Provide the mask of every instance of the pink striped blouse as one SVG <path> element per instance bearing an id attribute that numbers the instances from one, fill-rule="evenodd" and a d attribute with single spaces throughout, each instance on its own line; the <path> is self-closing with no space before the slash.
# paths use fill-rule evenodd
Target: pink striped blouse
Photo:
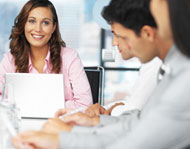
<path id="1" fill-rule="evenodd" d="M 62 61 L 62 65 L 60 73 L 64 74 L 64 85 L 65 93 L 66 107 L 69 108 L 75 109 L 76 108 L 83 107 L 87 107 L 92 104 L 92 98 L 90 86 L 81 61 L 76 51 L 72 49 L 68 48 L 63 48 L 62 46 L 61 53 Z M 15 67 L 13 57 L 9 51 L 7 54 L 6 52 L 0 64 L 0 96 L 2 93 L 2 85 L 5 81 L 5 73 L 14 73 L 15 71 Z M 45 64 L 43 69 L 44 73 L 51 73 L 50 50 L 45 59 Z M 29 73 L 39 73 L 33 66 L 31 62 L 31 59 L 29 57 Z"/>

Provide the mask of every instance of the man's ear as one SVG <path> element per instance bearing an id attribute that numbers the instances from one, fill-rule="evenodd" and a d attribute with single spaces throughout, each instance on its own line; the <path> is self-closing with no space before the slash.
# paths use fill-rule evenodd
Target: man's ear
<path id="1" fill-rule="evenodd" d="M 156 29 L 153 27 L 146 25 L 144 25 L 141 29 L 140 37 L 141 36 L 143 38 L 147 39 L 152 42 L 155 40 L 156 36 Z"/>

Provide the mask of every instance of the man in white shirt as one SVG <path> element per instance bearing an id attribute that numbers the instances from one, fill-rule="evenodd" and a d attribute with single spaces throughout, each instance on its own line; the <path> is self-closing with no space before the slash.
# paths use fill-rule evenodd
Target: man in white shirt
<path id="1" fill-rule="evenodd" d="M 142 65 L 139 72 L 139 76 L 135 84 L 132 88 L 132 91 L 128 98 L 123 100 L 117 101 L 104 106 L 102 106 L 99 104 L 95 104 L 91 106 L 86 110 L 86 114 L 92 117 L 93 116 L 99 116 L 100 114 L 104 114 L 108 115 L 117 116 L 121 115 L 124 111 L 136 109 L 141 110 L 157 84 L 157 74 L 162 63 L 162 61 L 157 57 L 154 58 L 154 59 L 149 62 L 142 64 Z M 126 60 L 130 59 L 131 58 L 130 54 L 130 50 L 123 50 L 123 52 L 121 54 L 123 59 Z M 59 112 L 60 111 L 56 112 L 59 113 Z M 61 109 L 60 112 L 62 111 Z"/>
<path id="2" fill-rule="evenodd" d="M 149 62 L 145 63 L 142 63 L 142 65 L 139 71 L 139 76 L 137 80 L 131 90 L 130 94 L 126 99 L 113 102 L 103 106 L 97 103 L 92 105 L 87 109 L 85 113 L 90 116 L 98 116 L 101 114 L 111 115 L 114 116 L 118 116 L 124 112 L 125 110 L 129 110 L 136 109 L 141 110 L 152 92 L 153 91 L 157 84 L 157 74 L 162 63 L 162 61 L 157 57 L 154 58 L 154 59 Z M 135 56 L 127 46 L 121 49 L 118 44 L 118 43 L 113 40 L 113 46 L 117 46 L 123 60 L 128 60 L 134 57 L 136 57 Z M 100 11 L 95 18 L 101 27 L 106 27 L 107 30 L 108 28 L 106 22 L 98 20 L 103 20 L 103 16 L 99 15 Z M 98 1 L 97 0 L 97 4 L 103 8 L 102 4 L 107 5 L 109 5 L 108 4 L 110 0 L 105 0 L 105 3 Z M 146 47 L 141 42 L 141 50 L 145 49 Z M 153 22 L 150 26 L 154 28 L 156 28 L 156 24 Z M 152 43 L 151 42 L 147 43 L 147 44 L 151 45 Z M 102 10 L 99 7 L 98 10 Z M 112 31 L 114 35 L 114 31 L 112 30 Z M 116 39 L 116 38 L 117 37 L 113 38 Z M 59 113 L 59 112 L 60 111 L 56 112 Z M 62 111 L 61 109 L 60 112 Z"/>
<path id="3" fill-rule="evenodd" d="M 128 110 L 139 109 L 137 110 L 142 110 L 148 99 L 151 94 L 155 88 L 157 84 L 157 75 L 162 62 L 158 57 L 155 57 L 154 59 L 142 65 L 139 72 L 139 76 L 135 84 L 132 89 L 131 95 L 126 99 L 122 101 L 125 104 L 123 105 L 119 105 L 113 109 L 112 110 L 111 115 L 113 116 L 117 116 L 121 115 L 124 111 Z"/>
<path id="4" fill-rule="evenodd" d="M 190 70 L 189 67 L 190 61 L 186 55 L 182 54 L 178 48 L 174 45 L 171 47 L 172 42 L 163 48 L 164 43 L 159 40 L 155 30 L 146 24 L 140 28 L 140 36 L 138 36 L 138 32 L 134 32 L 134 29 L 129 29 L 130 26 L 128 21 L 129 28 L 119 20 L 113 20 L 112 29 L 114 31 L 114 35 L 120 43 L 129 41 L 128 46 L 135 49 L 135 56 L 139 57 L 142 62 L 149 61 L 154 57 L 157 56 L 164 60 L 166 65 L 160 69 L 159 78 L 163 78 L 145 106 L 142 111 L 127 111 L 120 117 L 100 117 L 99 120 L 93 119 L 92 123 L 83 122 L 82 113 L 78 113 L 68 118 L 67 121 L 74 122 L 81 125 L 86 124 L 90 126 L 100 124 L 96 127 L 76 127 L 70 126 L 62 122 L 66 131 L 70 131 L 72 129 L 71 133 L 62 132 L 58 135 L 40 132 L 36 132 L 24 133 L 25 138 L 21 136 L 23 142 L 32 143 L 43 148 L 46 144 L 44 142 L 51 144 L 55 147 L 70 148 L 133 148 L 137 149 L 142 148 L 180 148 L 189 143 L 189 132 L 190 128 L 189 113 L 189 80 L 190 82 L 189 74 Z M 140 14 L 148 12 L 149 6 L 146 0 L 121 0 L 122 2 L 114 12 L 119 8 L 123 8 L 123 11 L 128 9 L 134 13 L 126 13 L 128 14 L 132 14 L 132 20 L 138 19 L 133 15 L 136 11 Z M 153 42 L 157 43 L 156 49 L 150 48 L 143 39 L 148 39 Z M 148 49 L 138 49 L 141 44 L 145 44 Z M 112 7 L 117 6 L 118 1 L 112 0 Z M 92 120 L 92 118 L 86 117 L 87 121 Z M 55 122 L 52 126 L 59 124 Z M 140 22 L 145 20 L 140 18 Z M 121 14 L 117 16 L 122 18 Z M 110 9 L 110 13 L 114 10 Z M 167 1 L 161 1 L 164 3 Z M 135 24 L 131 26 L 135 27 Z M 57 121 L 61 122 L 60 120 L 55 120 Z"/>

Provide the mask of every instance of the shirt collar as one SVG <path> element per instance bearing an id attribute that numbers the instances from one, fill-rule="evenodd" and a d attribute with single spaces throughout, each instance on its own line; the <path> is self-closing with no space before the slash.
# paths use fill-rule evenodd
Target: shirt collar
<path id="1" fill-rule="evenodd" d="M 51 70 L 51 64 L 50 55 L 50 51 L 49 49 L 45 59 L 44 72 L 49 72 L 50 74 Z M 28 69 L 29 67 L 29 72 L 31 72 L 33 68 L 31 57 L 29 54 L 29 62 Z"/>
<path id="2" fill-rule="evenodd" d="M 28 69 L 29 67 L 29 72 L 31 72 L 32 68 L 33 68 L 31 58 L 30 53 L 29 55 L 29 62 Z"/>
<path id="3" fill-rule="evenodd" d="M 50 55 L 50 51 L 49 49 L 46 57 L 45 60 L 44 72 L 49 73 L 51 72 L 51 64 Z"/>
<path id="4" fill-rule="evenodd" d="M 170 74 L 171 73 L 171 69 L 170 62 L 173 57 L 175 57 L 175 54 L 176 48 L 175 44 L 173 44 L 167 54 L 161 66 L 160 67 L 157 77 L 158 78 L 158 82 L 159 82 L 163 79 L 166 74 Z"/>
<path id="5" fill-rule="evenodd" d="M 162 73 L 160 73 L 163 77 L 166 74 L 171 74 L 172 71 L 173 74 L 179 70 L 175 68 L 180 67 L 182 66 L 179 66 L 182 61 L 186 61 L 186 59 L 188 59 L 185 55 L 181 53 L 181 52 L 175 44 L 174 43 L 168 52 L 164 60 L 164 62 L 161 67 L 160 72 Z"/>
<path id="6" fill-rule="evenodd" d="M 48 52 L 46 56 L 45 60 L 49 66 L 50 62 L 50 50 L 48 50 Z"/>

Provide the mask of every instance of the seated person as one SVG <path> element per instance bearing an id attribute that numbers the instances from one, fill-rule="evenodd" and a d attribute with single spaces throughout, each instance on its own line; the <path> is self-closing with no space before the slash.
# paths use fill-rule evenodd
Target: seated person
<path id="1" fill-rule="evenodd" d="M 0 65 L 0 82 L 1 84 L 5 83 L 5 73 L 55 73 L 64 75 L 64 86 L 66 105 L 67 108 L 71 108 L 73 109 L 81 107 L 87 108 L 88 106 L 92 104 L 92 98 L 90 86 L 87 77 L 80 59 L 76 51 L 72 49 L 66 47 L 66 45 L 62 39 L 60 34 L 59 27 L 58 19 L 55 8 L 51 2 L 47 0 L 29 0 L 23 7 L 21 11 L 16 18 L 10 37 L 10 52 L 6 53 L 3 58 Z M 0 96 L 2 93 L 2 84 L 0 87 Z"/>
<path id="2" fill-rule="evenodd" d="M 101 106 L 100 104 L 94 104 L 89 107 L 85 112 L 87 115 L 92 116 L 99 116 L 100 114 L 104 114 L 108 115 L 117 116 L 121 115 L 122 113 L 123 112 L 127 110 L 131 110 L 135 109 L 142 110 L 142 109 L 145 103 L 146 105 L 147 100 L 155 88 L 157 84 L 157 74 L 162 63 L 162 61 L 157 57 L 154 58 L 154 59 L 149 62 L 142 64 L 142 65 L 139 72 L 139 76 L 133 88 L 132 89 L 131 95 L 124 100 L 117 101 L 109 104 L 105 106 Z M 124 49 L 123 49 L 121 54 L 123 59 L 126 60 L 124 57 L 128 56 L 129 58 L 130 54 L 130 50 Z M 143 48 L 147 48 L 142 46 Z"/>
<path id="3" fill-rule="evenodd" d="M 59 119 L 54 119 L 54 125 L 64 126 L 65 130 L 63 131 L 70 131 L 72 128 L 72 132 L 50 133 L 39 131 L 24 132 L 18 136 L 18 140 L 15 139 L 15 147 L 19 141 L 32 147 L 41 148 L 131 148 L 135 149 L 144 148 L 183 148 L 190 144 L 190 135 L 189 131 L 190 124 L 189 115 L 190 111 L 189 106 L 189 88 L 190 76 L 189 78 L 190 70 L 189 66 L 190 62 L 190 47 L 186 38 L 190 35 L 190 28 L 189 30 L 190 21 L 184 18 L 189 17 L 189 7 L 183 7 L 190 5 L 184 0 L 174 0 L 170 1 L 154 0 L 151 1 L 151 9 L 158 23 L 158 35 L 155 29 L 150 28 L 147 24 L 141 27 L 139 36 L 135 35 L 139 32 L 135 32 L 126 25 L 122 23 L 122 19 L 127 22 L 130 20 L 123 16 L 132 14 L 131 19 L 137 19 L 135 12 L 142 14 L 143 12 L 147 13 L 148 11 L 149 4 L 147 0 L 112 0 L 110 4 L 104 9 L 104 14 L 110 14 L 108 19 L 114 31 L 117 30 L 122 29 L 124 34 L 127 30 L 129 32 L 125 35 L 131 35 L 131 38 L 123 38 L 117 35 L 118 41 L 121 43 L 125 41 L 131 43 L 129 47 L 131 47 L 135 42 L 140 43 L 145 41 L 138 38 L 146 39 L 147 38 L 161 42 L 158 47 L 148 51 L 135 48 L 131 48 L 135 55 L 143 62 L 150 61 L 153 57 L 157 56 L 164 60 L 164 64 L 161 66 L 159 74 L 158 73 L 159 84 L 156 88 L 144 107 L 142 111 L 128 111 L 119 117 L 113 117 L 109 116 L 100 119 L 100 122 L 104 121 L 109 121 L 109 125 L 99 125 L 99 127 L 81 127 L 78 129 L 71 124 L 67 124 Z M 71 116 L 65 117 L 64 121 L 72 123 L 78 123 L 83 121 L 83 125 L 90 121 L 89 125 L 97 125 L 98 122 L 91 123 L 91 117 L 81 113 L 78 113 Z M 168 48 L 163 48 L 164 42 L 161 40 L 166 40 L 168 43 Z M 176 38 L 177 33 L 186 37 L 184 38 Z M 186 32 L 182 32 L 180 28 L 185 28 Z M 171 46 L 174 39 L 176 45 Z M 83 117 L 88 118 L 88 121 L 84 121 Z M 181 18 L 179 14 L 185 16 L 187 17 Z M 114 17 L 111 22 L 109 17 Z M 140 17 L 139 21 L 145 20 Z M 81 119 L 75 120 L 77 116 Z M 178 17 L 172 17 L 176 14 Z M 182 21 L 179 25 L 179 20 Z M 180 7 L 182 9 L 175 9 Z"/>

